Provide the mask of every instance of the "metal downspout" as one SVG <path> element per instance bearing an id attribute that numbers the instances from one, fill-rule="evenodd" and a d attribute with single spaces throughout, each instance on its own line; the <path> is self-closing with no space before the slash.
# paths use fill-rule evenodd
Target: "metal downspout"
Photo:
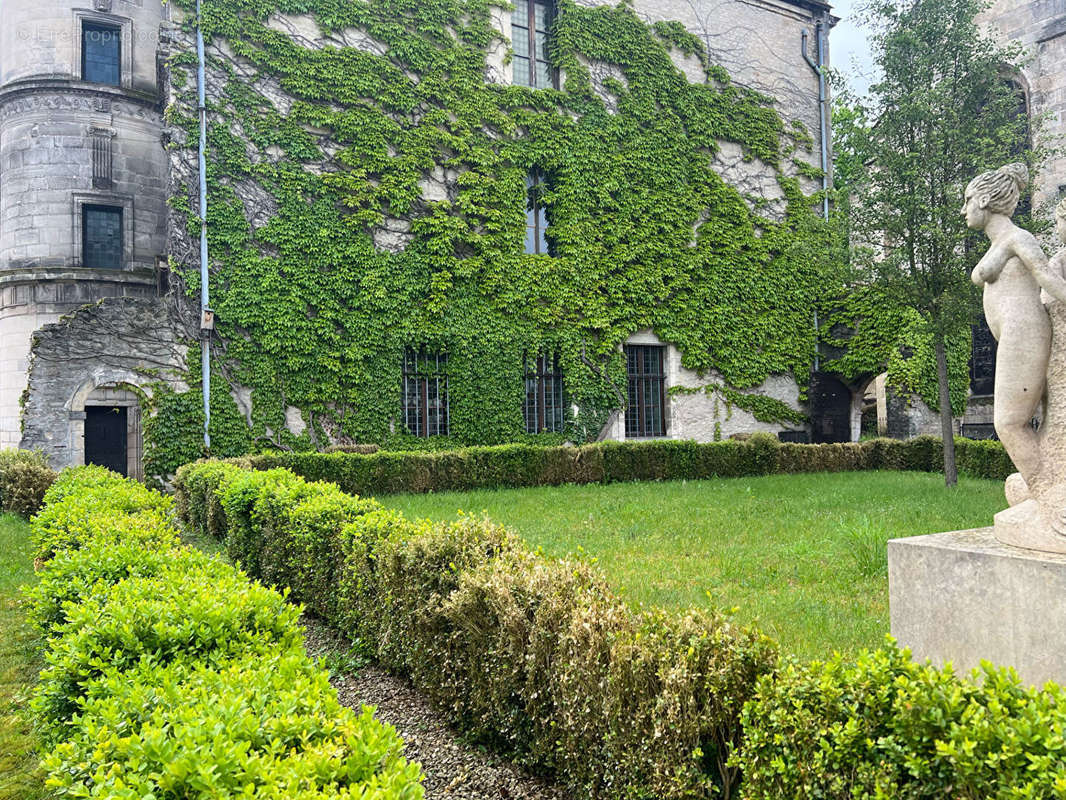
<path id="1" fill-rule="evenodd" d="M 197 22 L 196 31 L 198 92 L 199 138 L 198 164 L 199 168 L 199 213 L 201 217 L 200 253 L 201 307 L 202 382 L 204 421 L 203 441 L 206 452 L 210 451 L 211 444 L 209 430 L 210 423 L 211 339 L 211 317 L 209 306 L 208 246 L 207 233 L 206 124 L 205 55 L 201 16 L 201 0 L 196 1 Z"/>
<path id="2" fill-rule="evenodd" d="M 808 54 L 808 32 L 803 30 L 801 40 L 801 49 L 803 58 L 818 77 L 819 86 L 818 93 L 820 133 L 820 163 L 822 174 L 822 211 L 824 220 L 829 221 L 828 176 L 828 129 L 826 109 L 827 97 L 824 67 L 824 22 L 820 21 L 815 24 L 815 34 L 817 53 L 817 62 L 813 61 Z M 817 307 L 814 312 L 814 327 L 817 335 L 820 328 Z M 814 367 L 815 373 L 821 368 L 817 343 Z"/>

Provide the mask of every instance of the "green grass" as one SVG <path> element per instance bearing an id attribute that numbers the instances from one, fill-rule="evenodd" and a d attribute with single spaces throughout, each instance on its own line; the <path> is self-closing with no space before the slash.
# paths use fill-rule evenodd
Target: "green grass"
<path id="1" fill-rule="evenodd" d="M 396 495 L 378 499 L 412 517 L 450 518 L 459 510 L 486 513 L 553 557 L 582 551 L 597 559 L 611 584 L 630 601 L 674 609 L 699 606 L 734 610 L 737 620 L 756 623 L 787 651 L 805 659 L 823 659 L 836 650 L 848 652 L 880 645 L 889 629 L 885 544 L 888 539 L 988 525 L 1005 504 L 1001 482 L 963 478 L 956 489 L 946 490 L 941 475 L 897 472 L 792 475 L 682 482 L 573 486 L 428 495 Z"/>
<path id="2" fill-rule="evenodd" d="M 18 586 L 34 582 L 33 559 L 29 525 L 18 517 L 5 515 L 0 517 L 0 800 L 34 800 L 45 797 L 44 778 L 38 767 L 35 737 L 26 712 L 28 699 L 42 665 L 40 640 L 29 624 Z"/>

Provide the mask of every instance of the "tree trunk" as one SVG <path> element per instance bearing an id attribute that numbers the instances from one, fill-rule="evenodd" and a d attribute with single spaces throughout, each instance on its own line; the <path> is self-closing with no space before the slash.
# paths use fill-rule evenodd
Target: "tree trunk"
<path id="1" fill-rule="evenodd" d="M 957 485 L 957 472 L 954 441 L 953 420 L 951 406 L 948 368 L 944 338 L 938 331 L 935 335 L 935 352 L 936 356 L 940 414 L 943 445 L 944 469 L 945 484 L 948 488 Z"/>

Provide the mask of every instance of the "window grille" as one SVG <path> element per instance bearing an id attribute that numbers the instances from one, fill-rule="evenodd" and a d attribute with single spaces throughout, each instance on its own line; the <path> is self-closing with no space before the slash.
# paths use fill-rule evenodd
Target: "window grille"
<path id="1" fill-rule="evenodd" d="M 82 23 L 82 79 L 91 82 L 116 86 L 121 85 L 121 27 L 88 22 Z"/>
<path id="2" fill-rule="evenodd" d="M 978 323 L 972 326 L 972 348 L 970 362 L 970 387 L 973 395 L 990 395 L 994 393 L 995 370 L 997 343 L 991 332 L 982 314 Z"/>
<path id="3" fill-rule="evenodd" d="M 404 353 L 403 370 L 403 401 L 404 423 L 410 433 L 417 437 L 444 436 L 449 435 L 449 411 L 448 398 L 447 355 L 409 349 Z"/>
<path id="4" fill-rule="evenodd" d="M 628 404 L 625 416 L 625 431 L 627 437 L 661 437 L 666 435 L 665 412 L 665 367 L 664 348 L 660 346 L 626 345 L 624 349 L 627 363 L 628 383 Z"/>
<path id="5" fill-rule="evenodd" d="M 562 372 L 559 363 L 558 353 L 551 355 L 543 353 L 530 360 L 527 353 L 524 357 L 524 371 L 525 393 L 523 407 L 525 430 L 529 433 L 539 433 L 543 432 L 562 433 L 565 427 L 567 402 Z"/>
<path id="6" fill-rule="evenodd" d="M 538 169 L 527 174 L 526 183 L 527 192 L 525 254 L 549 254 L 550 248 L 547 233 L 548 221 L 543 199 L 543 194 L 546 187 L 546 178 Z"/>
<path id="7" fill-rule="evenodd" d="M 83 266 L 87 268 L 114 269 L 121 268 L 123 263 L 123 210 L 119 207 L 84 205 L 82 211 L 82 230 Z"/>
<path id="8" fill-rule="evenodd" d="M 512 15 L 512 40 L 514 84 L 537 88 L 558 88 L 558 75 L 547 60 L 547 46 L 550 28 L 555 16 L 553 0 L 514 0 L 514 9 Z"/>
<path id="9" fill-rule="evenodd" d="M 94 188 L 108 189 L 113 188 L 112 155 L 112 137 L 110 131 L 98 129 L 93 129 L 90 133 L 90 143 L 92 156 L 93 184 Z"/>

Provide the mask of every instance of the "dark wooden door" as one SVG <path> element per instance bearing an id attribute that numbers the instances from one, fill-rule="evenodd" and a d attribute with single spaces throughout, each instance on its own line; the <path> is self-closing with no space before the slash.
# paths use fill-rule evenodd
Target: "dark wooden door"
<path id="1" fill-rule="evenodd" d="M 85 432 L 85 463 L 103 466 L 122 475 L 127 475 L 127 407 L 86 407 Z"/>
<path id="2" fill-rule="evenodd" d="M 812 425 L 812 443 L 838 443 L 851 441 L 851 391 L 838 378 L 822 373 L 813 373 L 809 388 Z"/>

